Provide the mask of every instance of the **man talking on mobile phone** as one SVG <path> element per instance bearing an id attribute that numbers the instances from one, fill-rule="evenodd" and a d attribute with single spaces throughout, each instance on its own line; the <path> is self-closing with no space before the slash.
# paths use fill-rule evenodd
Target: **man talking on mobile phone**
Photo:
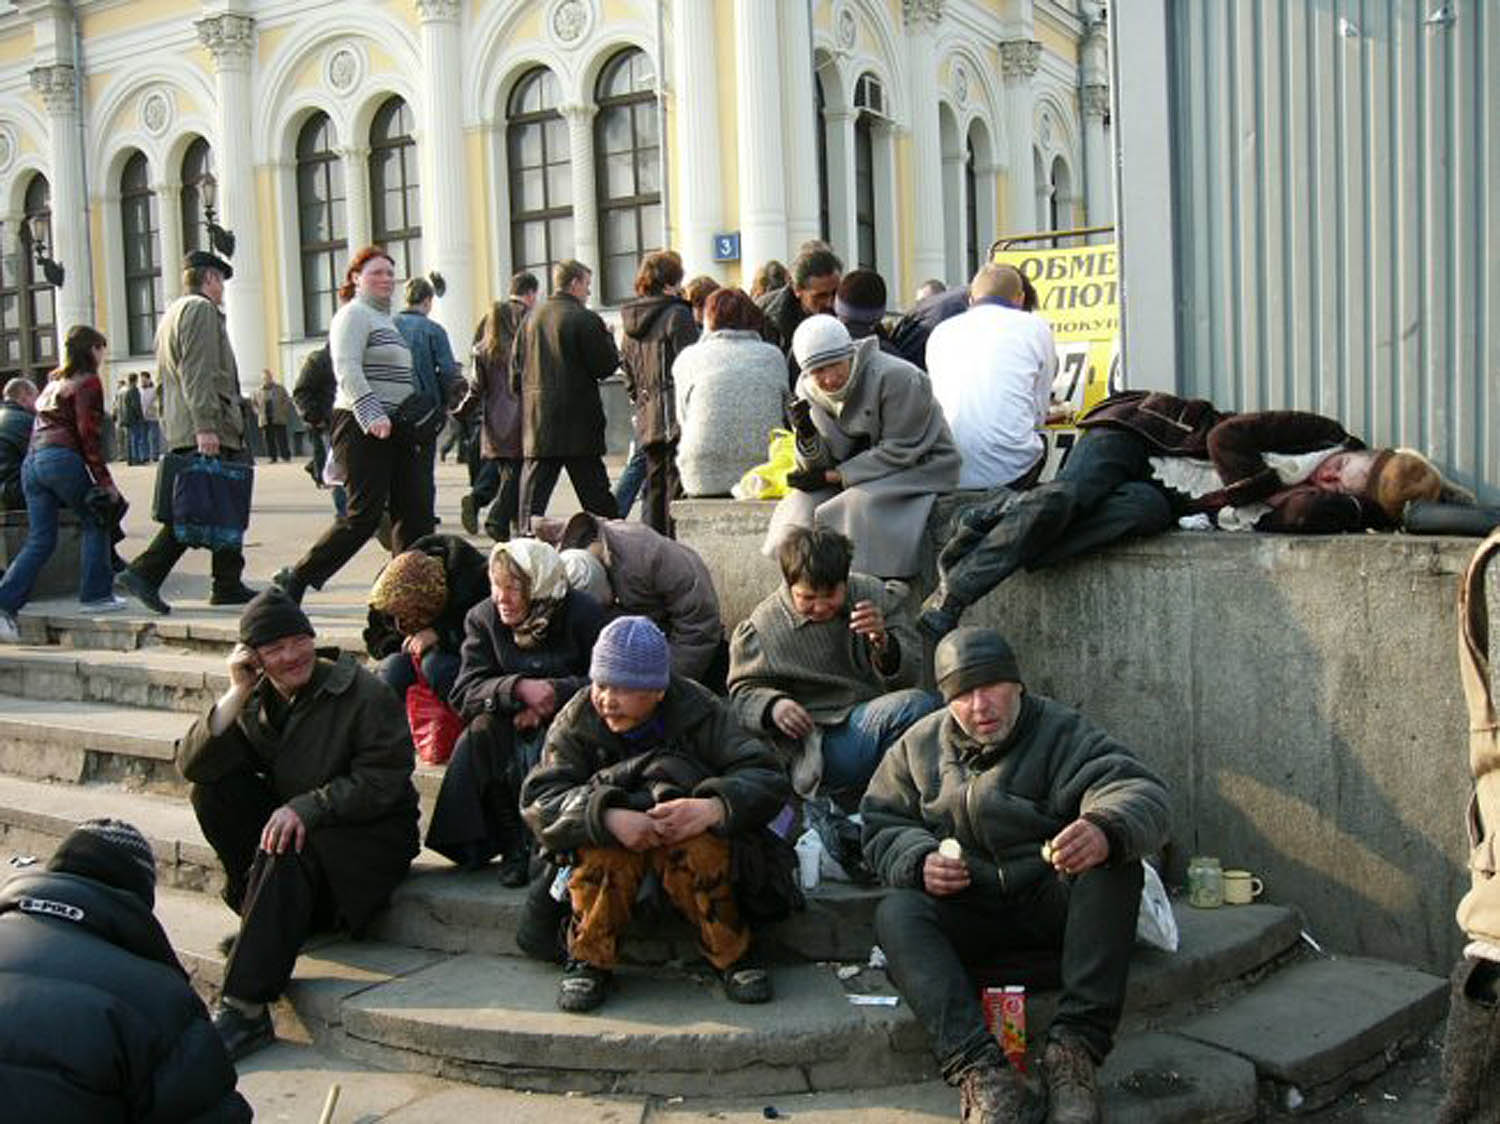
<path id="1" fill-rule="evenodd" d="M 403 707 L 395 695 L 347 652 L 332 660 L 318 654 L 310 621 L 289 595 L 274 587 L 255 596 L 240 618 L 239 643 L 228 658 L 229 688 L 176 745 L 176 764 L 190 783 L 193 811 L 225 870 L 224 900 L 242 919 L 226 964 L 222 1001 L 213 1023 L 235 1061 L 275 1040 L 267 1005 L 284 991 L 302 943 L 311 932 L 345 927 L 356 938 L 402 879 L 418 851 L 418 800 L 411 779 L 414 751 Z"/>

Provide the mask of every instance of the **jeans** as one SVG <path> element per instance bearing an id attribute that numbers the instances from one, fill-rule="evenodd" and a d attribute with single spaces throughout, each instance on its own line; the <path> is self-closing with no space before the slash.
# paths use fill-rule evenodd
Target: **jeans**
<path id="1" fill-rule="evenodd" d="M 875 919 L 876 937 L 887 958 L 890 978 L 926 1030 L 930 1044 L 946 1078 L 954 1082 L 966 1067 L 994 1052 L 994 1039 L 986 1029 L 974 973 L 997 967 L 1008 953 L 1052 952 L 1059 955 L 1062 993 L 1049 1036 L 1065 1035 L 1081 1042 L 1098 1063 L 1109 1053 L 1124 1004 L 1143 875 L 1138 861 L 1095 868 L 1069 880 L 1053 876 L 1007 899 L 996 891 L 972 889 L 939 899 L 919 889 L 895 889 L 878 906 Z"/>
<path id="2" fill-rule="evenodd" d="M 132 464 L 141 464 L 149 462 L 149 440 L 146 422 L 132 423 L 128 428 L 129 450 L 128 461 Z"/>
<path id="3" fill-rule="evenodd" d="M 150 460 L 154 462 L 160 459 L 162 451 L 162 434 L 159 421 L 149 420 L 145 423 L 147 434 L 147 450 Z"/>
<path id="4" fill-rule="evenodd" d="M 439 697 L 446 701 L 459 671 L 460 661 L 458 654 L 446 651 L 435 645 L 426 650 L 421 660 L 422 675 L 428 684 Z M 384 657 L 376 667 L 376 675 L 392 689 L 404 704 L 407 689 L 416 684 L 416 676 L 410 655 L 403 650 Z"/>
<path id="5" fill-rule="evenodd" d="M 851 794 L 857 799 L 862 794 L 888 746 L 898 739 L 910 725 L 939 707 L 942 700 L 935 694 L 915 687 L 891 692 L 854 707 L 844 721 L 822 729 L 822 748 L 824 767 L 821 789 L 832 796 Z"/>
<path id="6" fill-rule="evenodd" d="M 81 576 L 79 598 L 85 603 L 110 597 L 112 580 L 109 533 L 85 508 L 85 498 L 93 483 L 82 457 L 73 450 L 56 446 L 42 446 L 31 451 L 23 460 L 21 476 L 28 517 L 28 534 L 23 546 L 0 581 L 0 610 L 13 614 L 26 604 L 38 574 L 56 549 L 60 507 L 70 507 L 79 515 L 81 535 Z"/>
<path id="7" fill-rule="evenodd" d="M 628 459 L 613 489 L 613 493 L 619 512 L 619 518 L 627 518 L 636 500 L 646 475 L 646 452 L 644 447 L 632 440 Z"/>

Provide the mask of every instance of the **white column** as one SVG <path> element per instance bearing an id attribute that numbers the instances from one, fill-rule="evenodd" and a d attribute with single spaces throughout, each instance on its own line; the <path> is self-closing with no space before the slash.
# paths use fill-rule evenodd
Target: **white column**
<path id="1" fill-rule="evenodd" d="M 765 0 L 734 0 L 734 26 L 736 49 L 739 190 L 742 266 L 748 275 L 769 259 L 785 260 L 789 251 L 782 128 L 782 104 L 776 5 Z M 805 112 L 813 111 L 810 103 L 800 108 Z"/>
<path id="2" fill-rule="evenodd" d="M 913 165 L 913 269 L 915 278 L 942 277 L 945 273 L 944 236 L 944 202 L 941 176 L 942 156 L 935 42 L 936 26 L 942 15 L 943 0 L 907 0 L 904 7 L 907 38 L 908 70 L 911 99 L 911 144 L 909 152 Z M 890 291 L 898 304 L 906 302 L 906 293 L 891 286 Z"/>
<path id="3" fill-rule="evenodd" d="M 1084 86 L 1080 92 L 1084 131 L 1083 139 L 1086 219 L 1087 225 L 1103 225 L 1114 222 L 1112 195 L 1113 170 L 1106 124 L 1109 107 L 1109 91 L 1107 85 L 1098 84 Z"/>
<path id="4" fill-rule="evenodd" d="M 573 186 L 574 257 L 595 272 L 595 279 L 590 300 L 594 304 L 599 301 L 601 269 L 598 212 L 595 182 L 593 123 L 596 107 L 591 104 L 563 105 L 560 110 L 568 122 Z M 551 278 L 540 279 L 545 290 L 550 289 Z"/>
<path id="5" fill-rule="evenodd" d="M 950 285 L 960 283 L 966 270 L 967 228 L 965 160 L 964 151 L 944 153 L 942 160 L 942 182 L 945 225 L 945 268 L 941 274 L 916 272 L 915 284 L 919 285 L 929 277 L 940 276 Z M 910 298 L 909 294 L 900 294 L 900 303 L 905 304 Z M 919 165 L 917 175 L 922 175 Z"/>
<path id="6" fill-rule="evenodd" d="M 905 281 L 901 268 L 900 214 L 897 179 L 896 142 L 905 130 L 889 119 L 879 118 L 872 125 L 872 162 L 876 232 L 876 268 L 886 282 L 889 300 L 899 302 L 905 290 Z"/>
<path id="7" fill-rule="evenodd" d="M 372 243 L 373 230 L 369 183 L 369 163 L 370 149 L 366 146 L 348 144 L 335 149 L 344 165 L 346 232 L 350 257 L 359 249 Z M 425 181 L 421 191 L 426 192 Z"/>
<path id="8" fill-rule="evenodd" d="M 446 295 L 435 302 L 433 315 L 448 331 L 457 355 L 464 352 L 457 344 L 470 338 L 477 315 L 474 297 L 474 226 L 469 211 L 467 165 L 461 112 L 463 69 L 461 31 L 461 5 L 459 0 L 415 0 L 420 21 L 423 62 L 421 115 L 424 123 L 419 148 L 421 178 L 423 267 L 441 272 L 447 283 Z"/>
<path id="9" fill-rule="evenodd" d="M 1035 100 L 1033 80 L 1038 67 L 1041 50 L 1040 42 L 1028 39 L 1013 39 L 1000 44 L 1009 149 L 1007 156 L 1007 202 L 1002 234 L 1020 234 L 1030 232 L 1038 226 L 1037 203 L 1037 185 L 1035 181 L 1033 147 Z"/>
<path id="10" fill-rule="evenodd" d="M 48 113 L 51 165 L 51 239 L 47 249 L 51 257 L 65 267 L 65 281 L 56 293 L 58 354 L 62 355 L 62 342 L 68 328 L 76 324 L 94 324 L 96 317 L 93 299 L 88 208 L 84 185 L 84 160 L 78 115 L 76 70 L 71 64 L 62 63 L 34 68 L 30 73 L 31 87 L 41 95 Z"/>
<path id="11" fill-rule="evenodd" d="M 238 366 L 242 388 L 249 394 L 260 384 L 260 371 L 269 365 L 260 242 L 261 225 L 256 200 L 251 121 L 257 109 L 253 99 L 250 69 L 255 39 L 255 20 L 239 14 L 221 14 L 196 21 L 199 39 L 210 51 L 215 63 L 218 136 L 215 141 L 215 162 L 218 168 L 220 224 L 236 235 L 236 247 L 232 262 L 235 274 L 224 290 L 227 327 Z"/>
<path id="12" fill-rule="evenodd" d="M 822 127 L 815 108 L 817 104 L 813 73 L 813 47 L 808 0 L 780 0 L 780 12 L 783 71 L 781 87 L 784 91 L 785 179 L 788 251 L 792 253 L 802 242 L 820 237 L 818 167 L 816 130 Z"/>
<path id="13" fill-rule="evenodd" d="M 677 167 L 676 202 L 678 213 L 679 249 L 688 278 L 703 273 L 723 277 L 722 268 L 713 262 L 712 236 L 724 228 L 723 183 L 717 98 L 718 72 L 714 0 L 677 0 L 674 10 L 673 39 L 673 93 L 675 108 Z"/>
<path id="14" fill-rule="evenodd" d="M 164 297 L 169 303 L 181 294 L 181 280 L 183 252 L 183 234 L 180 198 L 181 186 L 174 182 L 158 182 L 151 187 L 157 198 L 160 243 L 159 248 Z"/>
<path id="15" fill-rule="evenodd" d="M 827 108 L 825 112 L 828 148 L 830 231 L 829 240 L 838 254 L 851 270 L 858 246 L 855 159 L 855 126 L 858 113 L 854 110 Z"/>

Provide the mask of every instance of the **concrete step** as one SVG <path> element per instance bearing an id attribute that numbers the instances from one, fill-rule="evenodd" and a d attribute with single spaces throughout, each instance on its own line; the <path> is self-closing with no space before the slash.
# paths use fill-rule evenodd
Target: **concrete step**
<path id="1" fill-rule="evenodd" d="M 164 645 L 227 656 L 238 639 L 238 622 L 242 607 L 214 608 L 201 603 L 176 605 L 172 614 L 164 617 L 147 612 L 132 600 L 126 611 L 93 617 L 84 614 L 76 600 L 56 599 L 33 601 L 17 616 L 23 641 L 28 644 L 48 644 L 80 650 L 130 651 Z M 320 605 L 310 598 L 307 609 L 321 645 L 364 654 L 362 631 L 365 621 L 365 607 L 355 604 Z"/>
<path id="2" fill-rule="evenodd" d="M 1446 1010 L 1448 982 L 1440 977 L 1390 962 L 1358 958 L 1338 958 L 1303 962 L 1285 969 L 1221 1008 L 1186 1020 L 1176 1031 L 1184 1036 L 1236 1054 L 1255 1063 L 1268 1107 L 1283 1111 L 1310 1111 L 1327 1104 L 1353 1085 L 1374 1078 L 1442 1018 Z"/>
<path id="3" fill-rule="evenodd" d="M 39 701 L 54 700 L 85 701 L 172 712 L 198 713 L 210 706 L 230 685 L 223 657 L 218 654 L 162 647 L 125 651 L 63 648 L 49 645 L 0 647 L 0 693 Z"/>

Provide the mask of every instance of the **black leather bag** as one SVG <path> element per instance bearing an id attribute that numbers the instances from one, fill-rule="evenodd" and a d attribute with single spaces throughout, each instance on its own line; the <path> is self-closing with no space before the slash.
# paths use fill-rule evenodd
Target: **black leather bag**
<path id="1" fill-rule="evenodd" d="M 434 441 L 443 428 L 446 420 L 446 412 L 428 396 L 420 393 L 412 393 L 391 414 L 392 424 L 397 433 L 403 440 L 413 444 L 427 444 Z"/>

